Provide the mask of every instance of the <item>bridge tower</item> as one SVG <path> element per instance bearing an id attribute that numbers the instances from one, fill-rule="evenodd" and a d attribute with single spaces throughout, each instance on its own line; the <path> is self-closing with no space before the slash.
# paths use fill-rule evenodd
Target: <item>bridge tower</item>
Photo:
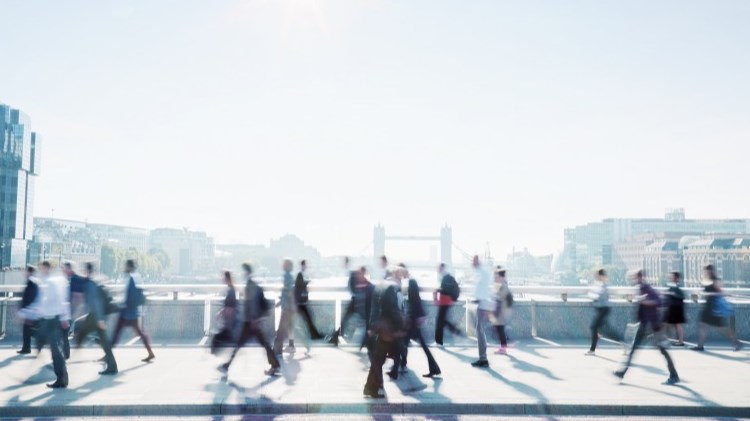
<path id="1" fill-rule="evenodd" d="M 385 227 L 378 223 L 373 230 L 373 249 L 374 253 L 373 257 L 373 261 L 377 262 L 380 257 L 385 254 L 385 243 L 386 239 L 385 232 Z"/>

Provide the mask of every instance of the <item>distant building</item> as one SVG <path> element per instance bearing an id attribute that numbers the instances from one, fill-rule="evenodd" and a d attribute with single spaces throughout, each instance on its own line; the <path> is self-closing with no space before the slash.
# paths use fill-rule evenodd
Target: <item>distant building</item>
<path id="1" fill-rule="evenodd" d="M 750 235 L 742 236 L 718 236 L 700 239 L 686 244 L 683 251 L 685 282 L 686 286 L 699 287 L 702 279 L 704 266 L 711 264 L 715 266 L 718 275 L 722 280 L 725 287 L 750 287 Z"/>
<path id="2" fill-rule="evenodd" d="M 575 257 L 574 267 L 578 269 L 590 267 L 596 265 L 608 264 L 609 260 L 616 261 L 616 256 L 615 244 L 623 242 L 634 236 L 644 234 L 679 233 L 703 235 L 708 234 L 743 234 L 750 233 L 750 219 L 686 219 L 684 209 L 672 209 L 667 211 L 664 218 L 612 218 L 566 229 L 564 233 L 564 239 L 566 255 Z"/>
<path id="3" fill-rule="evenodd" d="M 0 103 L 0 267 L 22 267 L 27 263 L 28 249 L 33 231 L 33 211 L 35 184 L 34 180 L 40 171 L 41 139 L 37 134 L 31 131 L 30 119 L 21 111 Z"/>
<path id="4" fill-rule="evenodd" d="M 531 278 L 545 276 L 551 274 L 553 255 L 535 256 L 530 253 L 525 247 L 522 251 L 515 251 L 508 255 L 506 266 L 514 279 L 523 278 Z"/>
<path id="5" fill-rule="evenodd" d="M 88 228 L 92 230 L 99 239 L 111 246 L 126 249 L 134 249 L 141 253 L 146 253 L 149 248 L 150 231 L 146 229 L 116 225 L 102 224 L 87 224 Z"/>
<path id="6" fill-rule="evenodd" d="M 198 273 L 206 273 L 215 270 L 214 261 L 215 247 L 213 239 L 204 232 L 191 231 L 186 229 L 158 228 L 150 232 L 150 246 L 160 247 L 166 252 L 172 263 L 166 273 L 180 275 L 190 275 Z"/>
<path id="7" fill-rule="evenodd" d="M 80 262 L 93 262 L 99 264 L 100 260 L 101 241 L 87 226 L 86 222 L 47 218 L 35 218 L 33 239 L 30 243 L 29 252 L 29 262 L 36 262 L 48 259 L 60 261 L 65 260 Z"/>

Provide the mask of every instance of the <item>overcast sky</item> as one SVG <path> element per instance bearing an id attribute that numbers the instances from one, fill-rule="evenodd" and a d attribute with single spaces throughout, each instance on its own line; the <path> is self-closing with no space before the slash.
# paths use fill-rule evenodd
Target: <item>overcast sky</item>
<path id="1" fill-rule="evenodd" d="M 390 234 L 437 234 L 442 223 L 453 225 L 455 243 L 469 252 L 483 252 L 487 243 L 500 259 L 513 248 L 527 247 L 537 255 L 562 248 L 562 228 L 608 217 L 661 217 L 666 207 L 685 207 L 689 218 L 750 218 L 750 1 L 472 1 L 400 0 L 51 1 L 0 0 L 0 100 L 25 111 L 44 140 L 42 173 L 37 182 L 35 214 L 90 221 L 148 227 L 169 226 L 205 230 L 222 242 L 258 243 L 293 232 L 326 254 L 358 253 L 369 246 L 374 223 L 382 222 Z"/>

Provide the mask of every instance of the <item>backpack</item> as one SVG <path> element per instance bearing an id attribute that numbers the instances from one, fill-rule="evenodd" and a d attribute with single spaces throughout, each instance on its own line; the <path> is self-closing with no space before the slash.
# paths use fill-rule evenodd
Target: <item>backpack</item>
<path id="1" fill-rule="evenodd" d="M 113 302 L 113 298 L 107 289 L 102 285 L 98 283 L 97 287 L 99 291 L 100 300 L 102 304 L 102 308 L 105 314 L 109 314 L 118 312 L 121 308 Z"/>
<path id="2" fill-rule="evenodd" d="M 294 292 L 294 296 L 296 304 L 306 304 L 309 299 L 309 295 L 307 287 L 308 282 L 303 280 L 297 280 L 295 283 Z"/>
<path id="3" fill-rule="evenodd" d="M 507 296 L 506 297 L 506 304 L 509 308 L 513 306 L 514 302 L 514 297 L 512 292 L 509 292 Z"/>
<path id="4" fill-rule="evenodd" d="M 453 301 L 457 301 L 460 295 L 460 288 L 457 282 L 453 276 L 447 275 L 447 279 L 445 281 L 442 289 L 444 293 L 451 297 Z"/>
<path id="5" fill-rule="evenodd" d="M 713 313 L 716 317 L 725 318 L 730 317 L 733 313 L 733 308 L 729 301 L 723 296 L 717 296 L 714 304 Z"/>

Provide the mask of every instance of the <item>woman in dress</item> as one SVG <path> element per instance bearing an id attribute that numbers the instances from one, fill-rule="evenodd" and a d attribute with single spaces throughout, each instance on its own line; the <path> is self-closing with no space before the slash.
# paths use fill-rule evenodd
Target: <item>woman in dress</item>
<path id="1" fill-rule="evenodd" d="M 722 288 L 720 279 L 717 276 L 713 265 L 707 265 L 704 269 L 704 295 L 706 300 L 701 313 L 701 317 L 699 327 L 699 341 L 697 346 L 691 349 L 698 351 L 703 351 L 708 327 L 713 327 L 717 328 L 733 342 L 735 352 L 741 350 L 742 346 L 730 324 L 731 313 Z"/>
<path id="2" fill-rule="evenodd" d="M 667 302 L 667 311 L 665 315 L 665 323 L 672 326 L 676 330 L 677 341 L 673 346 L 685 346 L 684 341 L 684 330 L 683 325 L 686 323 L 684 301 L 685 297 L 684 291 L 679 286 L 681 275 L 679 272 L 670 272 L 669 277 L 669 288 L 666 294 Z"/>

